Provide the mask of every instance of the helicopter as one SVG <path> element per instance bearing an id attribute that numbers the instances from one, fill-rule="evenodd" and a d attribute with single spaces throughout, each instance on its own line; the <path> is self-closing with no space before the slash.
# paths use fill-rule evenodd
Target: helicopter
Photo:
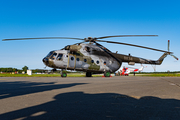
<path id="1" fill-rule="evenodd" d="M 112 36 L 94 37 L 95 38 L 90 37 L 82 39 L 83 38 L 63 37 L 50 37 L 28 38 L 22 38 L 8 39 L 4 39 L 1 41 L 18 40 L 24 40 L 45 39 L 67 39 L 80 40 L 83 42 L 72 44 L 74 45 L 68 45 L 63 48 L 59 50 L 50 51 L 47 56 L 45 56 L 42 60 L 45 65 L 54 69 L 61 69 L 61 71 L 66 70 L 70 70 L 81 71 L 86 72 L 86 77 L 92 77 L 92 74 L 96 74 L 103 73 L 105 77 L 110 77 L 111 73 L 113 73 L 118 70 L 121 66 L 123 62 L 127 62 L 130 65 L 135 65 L 135 63 L 145 64 L 160 65 L 163 61 L 166 56 L 169 55 L 173 56 L 174 58 L 178 60 L 179 59 L 175 56 L 174 56 L 172 52 L 169 52 L 169 40 L 168 43 L 168 51 L 161 50 L 153 48 L 137 45 L 126 43 L 103 40 L 100 39 L 119 37 L 145 37 L 150 36 L 148 37 L 159 36 L 157 35 L 116 35 Z M 102 45 L 97 42 L 103 42 L 117 44 L 125 45 L 143 48 L 157 51 L 164 52 L 164 54 L 157 60 L 151 60 L 137 57 L 129 55 L 120 54 L 116 52 L 116 53 L 111 52 L 111 51 Z M 61 72 L 61 77 L 67 77 L 67 73 L 63 72 Z"/>
<path id="2" fill-rule="evenodd" d="M 135 72 L 139 72 L 143 71 L 144 67 L 145 66 L 141 65 L 142 67 L 138 69 L 136 68 L 128 67 L 122 66 L 124 67 L 120 69 L 120 73 L 118 70 L 119 75 L 124 76 L 129 76 L 129 73 L 132 72 L 133 72 L 135 76 Z M 146 65 L 145 67 L 147 67 Z"/>

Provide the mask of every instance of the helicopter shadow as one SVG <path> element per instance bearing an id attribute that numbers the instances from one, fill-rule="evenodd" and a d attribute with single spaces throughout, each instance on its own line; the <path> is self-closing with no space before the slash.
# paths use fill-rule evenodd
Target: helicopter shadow
<path id="1" fill-rule="evenodd" d="M 29 120 L 33 119 L 37 119 L 50 120 L 48 119 L 57 120 L 67 120 L 71 119 L 76 120 L 95 120 L 93 119 L 100 120 L 109 120 L 113 119 L 118 120 L 122 119 L 129 120 L 135 119 L 146 120 L 175 120 L 179 119 L 180 115 L 180 101 L 175 99 L 162 99 L 157 97 L 149 96 L 142 97 L 137 99 L 126 95 L 111 93 L 93 94 L 89 94 L 81 92 L 70 92 L 68 93 L 63 93 L 55 96 L 53 101 L 49 102 L 39 105 L 30 107 L 0 115 L 0 119 L 5 120 L 14 119 Z"/>
<path id="2" fill-rule="evenodd" d="M 86 83 L 80 83 L 64 84 L 55 84 L 55 82 L 50 82 L 46 83 L 40 82 L 30 82 L 20 81 L 17 81 L 13 82 L 0 82 L 0 99 L 2 99 L 12 97 L 24 95 L 34 93 L 46 91 L 48 91 L 52 90 L 65 88 L 74 86 L 84 84 L 88 84 Z"/>

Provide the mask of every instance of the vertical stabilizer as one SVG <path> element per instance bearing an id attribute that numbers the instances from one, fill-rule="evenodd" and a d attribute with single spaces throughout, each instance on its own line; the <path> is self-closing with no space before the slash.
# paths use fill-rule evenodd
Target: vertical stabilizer
<path id="1" fill-rule="evenodd" d="M 163 61 L 165 57 L 168 57 L 166 56 L 170 54 L 167 52 L 165 52 L 157 61 L 157 62 L 159 65 L 162 64 Z"/>

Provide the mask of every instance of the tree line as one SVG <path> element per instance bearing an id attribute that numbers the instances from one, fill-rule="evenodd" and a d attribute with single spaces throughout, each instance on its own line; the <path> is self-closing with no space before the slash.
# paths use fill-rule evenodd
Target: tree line
<path id="1" fill-rule="evenodd" d="M 4 68 L 0 68 L 0 72 L 11 73 L 12 72 L 16 72 L 20 73 L 24 71 L 25 73 L 28 69 L 27 65 L 26 67 L 25 65 L 22 69 L 12 68 L 13 67 Z"/>
<path id="2" fill-rule="evenodd" d="M 5 68 L 0 68 L 0 74 L 1 72 L 6 73 L 13 73 L 11 72 L 17 73 L 15 72 L 20 73 L 22 73 L 24 70 L 25 74 L 29 68 L 26 66 L 25 65 L 22 69 L 12 68 L 11 67 Z M 38 69 L 32 69 L 32 73 L 47 73 L 51 72 L 56 73 L 60 73 L 60 70 L 52 70 L 48 71 L 50 70 Z"/>

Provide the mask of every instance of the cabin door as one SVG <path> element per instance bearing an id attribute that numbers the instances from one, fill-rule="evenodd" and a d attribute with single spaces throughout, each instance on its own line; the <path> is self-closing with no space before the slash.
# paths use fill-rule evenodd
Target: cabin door
<path id="1" fill-rule="evenodd" d="M 67 68 L 74 69 L 75 69 L 76 59 L 76 55 L 69 54 L 68 57 L 68 63 Z"/>

